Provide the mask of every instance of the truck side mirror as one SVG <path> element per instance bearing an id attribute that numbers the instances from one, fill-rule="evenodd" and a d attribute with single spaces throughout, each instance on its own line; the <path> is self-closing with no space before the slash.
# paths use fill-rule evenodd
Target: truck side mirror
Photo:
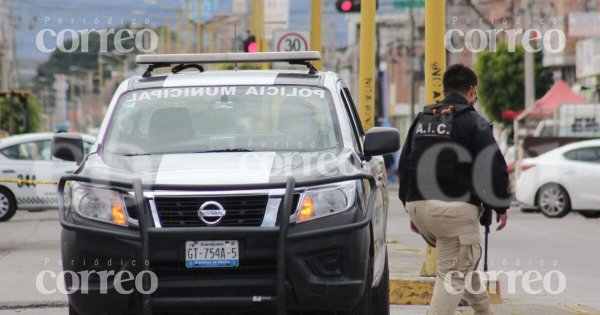
<path id="1" fill-rule="evenodd" d="M 82 161 L 84 156 L 83 145 L 83 140 L 81 135 L 77 133 L 60 133 L 53 136 L 51 148 L 53 157 L 63 160 L 77 162 L 78 164 Z"/>
<path id="2" fill-rule="evenodd" d="M 367 156 L 374 156 L 388 154 L 393 153 L 399 150 L 400 146 L 400 136 L 398 130 L 394 128 L 384 127 L 376 127 L 369 129 L 366 133 L 364 143 L 364 154 Z"/>

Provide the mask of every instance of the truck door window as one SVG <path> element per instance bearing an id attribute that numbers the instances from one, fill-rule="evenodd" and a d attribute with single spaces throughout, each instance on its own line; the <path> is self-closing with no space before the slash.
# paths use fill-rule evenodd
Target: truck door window
<path id="1" fill-rule="evenodd" d="M 350 121 L 354 140 L 354 144 L 355 148 L 358 152 L 362 152 L 362 136 L 360 133 L 362 127 L 360 127 L 359 122 L 355 119 L 352 108 L 353 106 L 349 99 L 347 97 L 347 93 L 344 93 L 343 89 L 339 92 L 342 99 L 344 107 L 346 111 L 346 114 Z"/>

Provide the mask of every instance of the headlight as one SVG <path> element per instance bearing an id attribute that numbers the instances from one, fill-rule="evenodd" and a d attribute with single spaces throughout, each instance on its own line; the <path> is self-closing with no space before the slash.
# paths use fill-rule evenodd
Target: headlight
<path id="1" fill-rule="evenodd" d="M 355 202 L 357 184 L 356 180 L 344 182 L 307 189 L 300 201 L 299 209 L 296 218 L 296 222 L 302 222 L 343 212 L 349 209 Z"/>
<path id="2" fill-rule="evenodd" d="M 71 192 L 71 198 L 70 205 L 74 212 L 86 218 L 99 221 L 123 226 L 127 226 L 127 219 L 126 210 L 123 197 L 120 193 L 111 190 L 87 187 L 80 185 L 76 185 Z"/>

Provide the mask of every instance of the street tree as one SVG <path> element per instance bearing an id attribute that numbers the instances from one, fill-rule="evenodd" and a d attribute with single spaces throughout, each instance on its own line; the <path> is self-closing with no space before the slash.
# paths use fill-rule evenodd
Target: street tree
<path id="1" fill-rule="evenodd" d="M 498 43 L 496 52 L 485 51 L 478 54 L 474 69 L 478 75 L 479 81 L 478 92 L 480 104 L 490 120 L 495 121 L 500 121 L 502 112 L 508 110 L 520 110 L 524 109 L 525 84 L 524 71 L 524 51 L 523 47 L 516 47 L 515 52 L 510 52 L 507 47 L 506 43 Z M 552 74 L 549 70 L 543 68 L 542 62 L 543 54 L 540 52 L 535 54 L 535 78 L 536 98 L 539 98 L 545 94 L 553 83 Z"/>
<path id="2" fill-rule="evenodd" d="M 0 95 L 0 130 L 4 131 L 11 135 L 25 133 L 34 132 L 38 130 L 39 128 L 42 111 L 35 97 L 30 95 L 25 96 L 17 94 L 7 94 L 9 93 Z"/>

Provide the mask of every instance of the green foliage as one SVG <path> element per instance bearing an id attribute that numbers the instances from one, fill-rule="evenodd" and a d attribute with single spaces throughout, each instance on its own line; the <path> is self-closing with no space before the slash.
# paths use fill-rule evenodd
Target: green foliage
<path id="1" fill-rule="evenodd" d="M 502 111 L 511 110 L 520 110 L 524 109 L 525 86 L 524 73 L 524 51 L 523 47 L 516 47 L 516 52 L 509 52 L 506 43 L 499 43 L 496 52 L 492 52 L 486 51 L 478 54 L 474 69 L 478 76 L 479 82 L 478 90 L 479 102 L 486 113 L 491 120 L 497 121 L 501 120 L 501 115 Z M 551 72 L 544 69 L 542 63 L 542 53 L 535 53 L 535 78 L 536 98 L 543 96 L 552 85 L 552 76 Z"/>
<path id="2" fill-rule="evenodd" d="M 39 129 L 42 111 L 37 101 L 33 96 L 29 96 L 24 104 L 25 99 L 21 99 L 15 95 L 11 97 L 0 97 L 0 129 L 8 132 L 11 134 L 19 134 L 23 133 L 34 132 Z"/>
<path id="3" fill-rule="evenodd" d="M 37 68 L 37 80 L 45 85 L 51 86 L 54 81 L 54 74 L 63 74 L 70 75 L 75 74 L 81 71 L 98 71 L 98 54 L 101 48 L 101 35 L 97 32 L 91 32 L 88 36 L 88 47 L 87 51 L 83 52 L 83 45 L 81 39 L 79 48 L 72 52 L 64 52 L 57 49 L 52 52 L 48 60 Z M 115 33 L 106 35 L 105 51 L 111 52 L 115 51 L 114 38 L 114 34 L 123 28 L 132 29 L 131 25 L 124 25 L 119 28 L 115 29 Z M 123 47 L 126 49 L 134 48 L 130 55 L 134 55 L 139 53 L 135 45 L 135 38 L 130 38 L 121 42 Z M 103 74 L 104 78 L 109 78 L 111 74 L 109 67 L 104 67 Z M 72 47 L 72 40 L 65 41 L 64 47 L 68 48 Z M 122 60 L 126 56 L 117 56 L 116 58 Z M 110 63 L 106 59 L 104 63 Z"/>

